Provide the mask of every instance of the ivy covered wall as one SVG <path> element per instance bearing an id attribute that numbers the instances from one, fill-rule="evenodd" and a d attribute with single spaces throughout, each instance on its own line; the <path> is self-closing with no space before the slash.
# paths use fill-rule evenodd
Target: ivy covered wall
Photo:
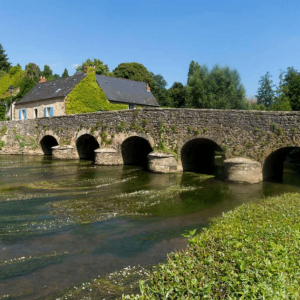
<path id="1" fill-rule="evenodd" d="M 105 94 L 96 81 L 96 77 L 94 71 L 90 70 L 85 78 L 79 83 L 75 87 L 69 94 L 66 100 L 66 114 L 70 114 L 87 113 L 96 112 L 100 110 L 103 111 L 107 111 L 127 109 L 129 105 L 117 104 L 111 104 L 107 99 Z"/>

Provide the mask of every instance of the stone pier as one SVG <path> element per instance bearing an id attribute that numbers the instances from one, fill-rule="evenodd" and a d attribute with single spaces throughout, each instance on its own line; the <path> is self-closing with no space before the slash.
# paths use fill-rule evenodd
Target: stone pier
<path id="1" fill-rule="evenodd" d="M 148 154 L 148 167 L 149 171 L 157 173 L 173 173 L 177 172 L 177 162 L 173 155 L 171 154 L 158 151 L 155 151 Z"/>
<path id="2" fill-rule="evenodd" d="M 262 167 L 260 163 L 256 161 L 245 158 L 239 157 L 235 158 L 228 159 L 224 161 L 225 165 L 225 180 L 233 182 L 244 183 L 257 183 L 262 181 Z"/>

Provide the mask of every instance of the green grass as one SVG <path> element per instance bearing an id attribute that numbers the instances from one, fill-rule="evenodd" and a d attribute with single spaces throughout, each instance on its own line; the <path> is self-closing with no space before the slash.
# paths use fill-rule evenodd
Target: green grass
<path id="1" fill-rule="evenodd" d="M 140 295 L 123 296 L 123 299 L 300 299 L 300 194 L 285 194 L 284 195 L 263 200 L 258 204 L 251 204 L 243 205 L 231 212 L 225 213 L 221 219 L 214 220 L 211 226 L 189 240 L 189 245 L 186 250 L 170 254 L 166 263 L 159 265 L 147 281 L 140 283 Z"/>

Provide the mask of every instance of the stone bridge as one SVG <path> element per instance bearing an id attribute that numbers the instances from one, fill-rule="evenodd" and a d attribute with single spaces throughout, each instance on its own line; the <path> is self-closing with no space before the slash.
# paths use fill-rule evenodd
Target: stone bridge
<path id="1" fill-rule="evenodd" d="M 235 167 L 245 160 L 231 158 L 249 158 L 262 172 L 263 180 L 281 180 L 283 172 L 283 162 L 288 153 L 300 146 L 300 112 L 277 112 L 195 109 L 139 109 L 63 116 L 57 117 L 15 121 L 0 122 L 0 154 L 52 155 L 56 158 L 71 159 L 88 159 L 104 165 L 124 164 L 146 166 L 149 160 L 153 170 L 181 171 L 194 171 L 207 174 L 215 172 L 217 167 L 223 168 L 228 160 L 228 164 Z M 243 162 L 244 172 L 248 173 L 253 169 Z M 157 154 L 151 153 L 158 150 L 162 150 Z M 157 168 L 157 162 L 163 166 Z"/>

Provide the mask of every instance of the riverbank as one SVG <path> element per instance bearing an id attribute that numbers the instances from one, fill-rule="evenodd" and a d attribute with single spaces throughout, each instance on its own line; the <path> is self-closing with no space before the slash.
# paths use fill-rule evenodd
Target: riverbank
<path id="1" fill-rule="evenodd" d="M 141 295 L 123 296 L 125 300 L 148 299 L 299 299 L 300 295 L 299 289 L 300 283 L 300 194 L 292 194 L 288 193 L 277 197 L 271 197 L 263 200 L 257 204 L 246 204 L 239 207 L 230 212 L 223 214 L 222 218 L 214 221 L 210 227 L 205 229 L 200 233 L 190 238 L 188 249 L 170 254 L 166 263 L 159 265 L 146 282 L 140 284 L 140 291 Z"/>

